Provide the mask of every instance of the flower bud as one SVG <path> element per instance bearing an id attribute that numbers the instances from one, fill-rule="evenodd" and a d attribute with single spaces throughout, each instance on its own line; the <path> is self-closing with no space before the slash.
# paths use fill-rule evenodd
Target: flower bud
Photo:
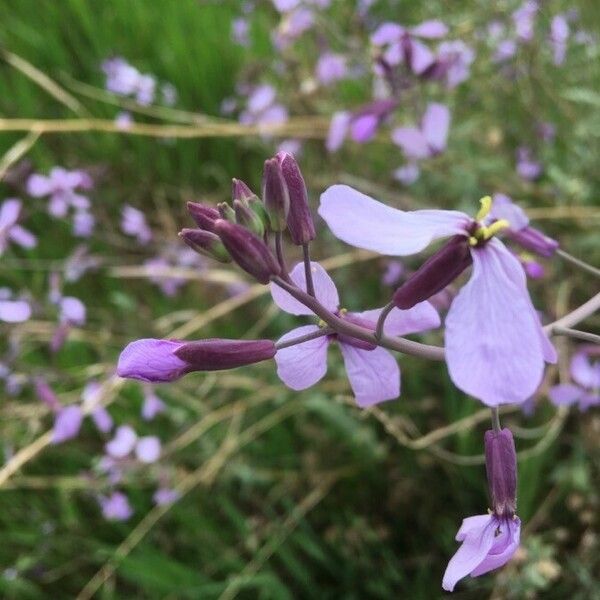
<path id="1" fill-rule="evenodd" d="M 231 258 L 225 247 L 218 236 L 214 233 L 200 229 L 190 229 L 184 228 L 179 234 L 180 238 L 192 249 L 199 253 L 224 263 L 231 262 Z"/>
<path id="2" fill-rule="evenodd" d="M 232 181 L 232 201 L 239 200 L 247 200 L 258 197 L 251 190 L 246 183 L 240 180 L 233 178 Z"/>
<path id="3" fill-rule="evenodd" d="M 537 229 L 529 226 L 527 226 L 515 231 L 509 231 L 508 236 L 525 249 L 533 252 L 541 256 L 549 258 L 553 256 L 555 252 L 559 247 L 559 243 L 555 240 L 547 236 Z"/>
<path id="4" fill-rule="evenodd" d="M 217 208 L 221 219 L 232 222 L 235 222 L 236 216 L 235 218 L 235 213 L 232 207 L 228 203 L 225 202 L 217 204 Z"/>
<path id="5" fill-rule="evenodd" d="M 280 163 L 277 158 L 272 158 L 265 161 L 263 174 L 262 193 L 262 198 L 270 218 L 270 226 L 272 231 L 281 232 L 286 228 L 290 202 L 288 191 L 283 175 Z"/>
<path id="6" fill-rule="evenodd" d="M 265 226 L 261 218 L 250 207 L 246 201 L 242 201 L 235 199 L 233 202 L 233 207 L 236 217 L 236 222 L 248 229 L 260 237 L 264 236 Z"/>
<path id="7" fill-rule="evenodd" d="M 273 358 L 277 350 L 273 340 L 241 340 L 219 339 L 210 339 L 186 343 L 175 351 L 175 355 L 185 361 L 196 371 L 210 371 L 230 369 L 259 362 Z"/>
<path id="8" fill-rule="evenodd" d="M 308 202 L 308 196 L 306 186 L 298 164 L 293 155 L 286 152 L 280 152 L 275 156 L 279 161 L 286 186 L 288 191 L 289 201 L 289 211 L 287 219 L 287 225 L 292 240 L 295 245 L 303 245 L 315 239 L 316 235 L 313 221 Z"/>
<path id="9" fill-rule="evenodd" d="M 472 259 L 467 238 L 457 235 L 452 238 L 441 248 L 422 264 L 394 294 L 393 301 L 398 308 L 406 310 L 427 299 L 442 290 L 455 279 L 472 263 Z"/>
<path id="10" fill-rule="evenodd" d="M 510 430 L 505 428 L 499 431 L 490 430 L 486 431 L 484 438 L 487 476 L 490 499 L 493 512 L 500 517 L 512 517 L 516 511 L 517 461 L 514 440 Z"/>
<path id="11" fill-rule="evenodd" d="M 200 203 L 192 202 L 187 202 L 187 208 L 188 212 L 200 228 L 209 231 L 213 231 L 215 221 L 221 217 L 219 212 L 215 207 Z"/>
<path id="12" fill-rule="evenodd" d="M 240 225 L 223 220 L 218 220 L 215 224 L 215 233 L 218 235 L 234 261 L 244 270 L 260 282 L 264 284 L 268 283 L 271 277 L 280 274 L 280 268 L 275 258 L 264 241 L 251 232 Z"/>

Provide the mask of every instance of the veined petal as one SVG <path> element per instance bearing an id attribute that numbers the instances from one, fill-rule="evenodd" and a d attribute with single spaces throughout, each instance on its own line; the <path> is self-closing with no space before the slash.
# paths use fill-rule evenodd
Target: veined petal
<path id="1" fill-rule="evenodd" d="M 274 358 L 277 364 L 277 373 L 281 380 L 290 388 L 296 390 L 303 390 L 317 383 L 327 372 L 327 352 L 329 341 L 326 335 L 303 343 L 278 350 Z M 316 325 L 307 325 L 292 330 L 280 338 L 277 342 L 282 342 L 315 332 L 319 329 Z"/>
<path id="2" fill-rule="evenodd" d="M 420 129 L 413 127 L 400 127 L 393 130 L 391 136 L 394 143 L 400 147 L 407 158 L 416 160 L 431 157 L 431 152 L 426 137 Z"/>
<path id="3" fill-rule="evenodd" d="M 502 520 L 498 524 L 501 533 L 495 537 L 493 545 L 487 556 L 475 569 L 471 571 L 471 576 L 476 577 L 503 566 L 510 560 L 519 547 L 521 523 L 519 518 Z"/>
<path id="4" fill-rule="evenodd" d="M 522 267 L 509 251 L 497 240 L 491 240 L 482 248 L 473 250 L 473 272 L 471 278 L 453 301 L 446 320 L 446 357 L 450 375 L 456 386 L 490 406 L 523 402 L 533 394 L 541 382 L 544 366 L 544 352 L 538 318 L 533 312 L 527 289 L 515 283 L 515 276 L 508 273 Z"/>
<path id="5" fill-rule="evenodd" d="M 339 296 L 335 284 L 326 271 L 318 262 L 311 262 L 311 270 L 316 299 L 330 311 L 336 311 L 339 306 Z M 294 298 L 286 291 L 274 283 L 270 283 L 270 289 L 272 298 L 276 305 L 282 310 L 290 314 L 297 315 L 312 315 L 313 313 L 309 308 Z M 307 292 L 306 275 L 303 263 L 298 263 L 292 270 L 289 275 L 293 282 L 303 291 Z"/>
<path id="6" fill-rule="evenodd" d="M 442 586 L 445 591 L 452 591 L 458 581 L 473 571 L 477 566 L 483 562 L 493 545 L 495 524 L 492 515 L 481 515 L 464 520 L 457 538 L 462 544 L 450 561 L 444 574 Z M 473 519 L 474 521 L 466 524 Z M 463 531 L 466 525 L 467 529 Z"/>
<path id="7" fill-rule="evenodd" d="M 408 255 L 417 253 L 427 247 L 432 240 L 458 234 L 466 235 L 466 228 L 470 220 L 468 216 L 458 211 L 424 210 L 405 212 L 388 206 L 346 185 L 333 185 L 321 195 L 319 214 L 326 222 L 336 237 L 354 246 L 390 255 Z"/>
<path id="8" fill-rule="evenodd" d="M 153 339 L 140 339 L 128 344 L 119 357 L 117 369 L 117 374 L 121 377 L 156 383 L 174 381 L 189 372 L 189 365 L 175 355 L 175 351 L 182 347 L 185 342 L 169 340 Z"/>
<path id="9" fill-rule="evenodd" d="M 436 310 L 429 302 L 425 301 L 417 304 L 409 310 L 402 310 L 395 308 L 389 313 L 385 321 L 384 328 L 384 334 L 392 336 L 402 336 L 407 334 L 430 330 L 439 327 L 441 323 L 439 315 Z M 379 308 L 353 314 L 365 320 L 373 323 L 373 327 L 375 327 L 383 308 Z"/>
<path id="10" fill-rule="evenodd" d="M 396 399 L 400 394 L 400 370 L 395 358 L 386 350 L 380 347 L 370 350 L 364 350 L 348 344 L 339 343 L 348 377 L 358 405 L 364 408 L 388 400 Z"/>
<path id="11" fill-rule="evenodd" d="M 442 152 L 446 147 L 451 116 L 448 107 L 440 103 L 429 103 L 422 119 L 422 127 L 423 135 L 430 149 L 437 153 Z"/>

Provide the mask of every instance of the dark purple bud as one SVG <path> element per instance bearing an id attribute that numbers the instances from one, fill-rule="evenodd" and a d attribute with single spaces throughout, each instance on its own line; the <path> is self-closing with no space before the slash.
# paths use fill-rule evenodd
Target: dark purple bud
<path id="1" fill-rule="evenodd" d="M 264 236 L 265 229 L 265 225 L 263 221 L 253 209 L 249 205 L 247 201 L 242 201 L 235 199 L 237 200 L 233 200 L 233 207 L 236 217 L 236 222 L 245 227 L 260 237 Z"/>
<path id="2" fill-rule="evenodd" d="M 305 182 L 299 167 L 293 155 L 282 151 L 275 156 L 279 161 L 285 183 L 287 187 L 289 199 L 289 211 L 287 219 L 287 225 L 292 240 L 295 245 L 303 245 L 315 239 L 316 235 L 313 221 L 308 202 L 308 196 Z"/>
<path id="3" fill-rule="evenodd" d="M 239 200 L 247 200 L 258 197 L 251 190 L 246 183 L 240 180 L 233 178 L 232 181 L 232 201 Z"/>
<path id="4" fill-rule="evenodd" d="M 185 228 L 179 234 L 180 238 L 192 249 L 199 253 L 212 258 L 221 262 L 231 262 L 231 258 L 225 247 L 219 237 L 214 233 L 200 229 L 189 229 Z"/>
<path id="5" fill-rule="evenodd" d="M 441 248 L 422 264 L 395 293 L 393 297 L 394 304 L 402 310 L 406 310 L 427 299 L 441 291 L 455 279 L 472 263 L 472 259 L 467 237 L 457 235 L 452 238 Z"/>
<path id="6" fill-rule="evenodd" d="M 190 365 L 190 370 L 197 371 L 210 371 L 230 369 L 259 362 L 273 358 L 277 350 L 273 341 L 269 340 L 244 340 L 211 339 L 186 343 L 174 352 L 176 356 Z"/>
<path id="7" fill-rule="evenodd" d="M 548 258 L 552 257 L 559 247 L 559 243 L 555 240 L 545 235 L 537 229 L 529 226 L 516 231 L 507 231 L 508 236 L 522 247 L 539 255 Z"/>
<path id="8" fill-rule="evenodd" d="M 217 208 L 221 219 L 232 222 L 235 222 L 235 213 L 232 207 L 228 203 L 225 202 L 217 204 Z"/>
<path id="9" fill-rule="evenodd" d="M 500 517 L 512 517 L 516 511 L 517 460 L 513 436 L 509 429 L 505 428 L 499 431 L 490 430 L 486 431 L 484 438 L 487 476 L 491 504 L 493 512 Z"/>
<path id="10" fill-rule="evenodd" d="M 221 217 L 219 212 L 215 207 L 195 202 L 187 202 L 187 208 L 188 212 L 200 228 L 209 231 L 213 231 L 215 221 Z"/>
<path id="11" fill-rule="evenodd" d="M 215 224 L 215 232 L 220 238 L 233 260 L 245 271 L 251 275 L 261 283 L 267 284 L 272 276 L 280 275 L 280 268 L 276 260 L 265 242 L 254 234 L 240 225 L 223 220 L 218 220 Z"/>
<path id="12" fill-rule="evenodd" d="M 281 232 L 286 228 L 290 202 L 287 186 L 284 179 L 282 169 L 278 158 L 272 158 L 265 161 L 263 174 L 262 191 L 262 198 L 270 218 L 270 226 L 272 231 Z"/>

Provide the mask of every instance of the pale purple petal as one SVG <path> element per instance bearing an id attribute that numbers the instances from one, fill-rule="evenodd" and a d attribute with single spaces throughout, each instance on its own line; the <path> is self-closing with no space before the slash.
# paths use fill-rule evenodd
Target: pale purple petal
<path id="1" fill-rule="evenodd" d="M 52 196 L 48 205 L 48 213 L 54 217 L 58 218 L 62 218 L 66 217 L 68 210 L 69 204 L 63 193 L 57 193 Z"/>
<path id="2" fill-rule="evenodd" d="M 520 519 L 516 518 L 502 520 L 498 523 L 501 533 L 494 538 L 494 542 L 486 558 L 470 573 L 472 577 L 476 577 L 503 566 L 510 560 L 519 547 L 521 523 Z"/>
<path id="3" fill-rule="evenodd" d="M 48 195 L 52 192 L 54 186 L 50 179 L 44 175 L 34 174 L 28 178 L 26 186 L 28 194 L 34 197 L 40 197 Z"/>
<path id="4" fill-rule="evenodd" d="M 384 348 L 379 347 L 372 350 L 366 350 L 344 343 L 339 344 L 342 353 L 346 370 L 357 404 L 361 407 L 367 407 L 385 401 L 397 398 L 400 394 L 400 370 L 394 356 Z"/>
<path id="5" fill-rule="evenodd" d="M 497 220 L 506 219 L 510 224 L 510 230 L 517 231 L 526 227 L 529 223 L 529 219 L 523 210 L 518 205 L 513 202 L 511 198 L 504 194 L 498 193 L 493 195 L 493 204 L 490 212 L 490 216 Z"/>
<path id="6" fill-rule="evenodd" d="M 394 143 L 400 147 L 407 158 L 416 160 L 430 157 L 432 153 L 424 133 L 420 129 L 413 127 L 400 127 L 393 130 L 391 136 Z"/>
<path id="7" fill-rule="evenodd" d="M 161 444 L 159 438 L 155 436 L 147 436 L 139 439 L 135 447 L 135 452 L 137 459 L 141 462 L 149 464 L 155 462 L 159 459 L 161 451 Z"/>
<path id="8" fill-rule="evenodd" d="M 169 340 L 151 339 L 141 339 L 130 343 L 122 352 L 119 358 L 117 369 L 117 374 L 121 377 L 136 379 L 153 383 L 174 381 L 188 372 L 188 364 L 180 359 L 173 353 L 182 346 L 182 342 Z"/>
<path id="9" fill-rule="evenodd" d="M 67 323 L 80 326 L 85 323 L 86 315 L 86 309 L 84 304 L 79 299 L 69 296 L 61 298 L 60 305 L 60 320 Z"/>
<path id="10" fill-rule="evenodd" d="M 133 510 L 130 505 L 127 496 L 120 492 L 114 492 L 110 497 L 101 497 L 99 501 L 104 518 L 108 520 L 124 521 L 129 519 L 133 515 Z"/>
<path id="11" fill-rule="evenodd" d="M 143 419 L 147 421 L 154 419 L 159 414 L 166 410 L 166 406 L 162 401 L 152 390 L 149 390 L 144 393 L 144 400 L 141 413 Z"/>
<path id="12" fill-rule="evenodd" d="M 491 515 L 481 515 L 465 519 L 457 536 L 457 540 L 462 542 L 462 544 L 450 561 L 444 574 L 442 586 L 444 590 L 452 592 L 458 581 L 473 571 L 485 559 L 493 544 L 494 540 L 495 521 Z"/>
<path id="13" fill-rule="evenodd" d="M 473 249 L 473 272 L 471 278 L 453 301 L 446 319 L 446 357 L 450 375 L 456 386 L 490 406 L 524 401 L 534 393 L 541 381 L 544 368 L 544 350 L 539 320 L 533 310 L 526 286 L 515 283 L 517 277 L 526 278 L 523 270 L 515 257 L 496 239 L 492 239 L 481 249 Z"/>
<path id="14" fill-rule="evenodd" d="M 371 140 L 375 136 L 379 124 L 379 120 L 377 116 L 370 114 L 365 114 L 352 120 L 350 126 L 352 139 L 359 143 L 365 143 Z"/>
<path id="15" fill-rule="evenodd" d="M 394 178 L 402 184 L 407 186 L 413 184 L 419 178 L 420 174 L 420 168 L 416 162 L 410 162 L 396 169 L 393 173 Z"/>
<path id="16" fill-rule="evenodd" d="M 427 20 L 417 26 L 412 28 L 411 31 L 412 35 L 413 35 L 429 39 L 434 39 L 444 37 L 448 32 L 448 28 L 441 20 Z"/>
<path id="17" fill-rule="evenodd" d="M 468 216 L 458 211 L 426 210 L 406 212 L 387 206 L 346 185 L 335 185 L 328 188 L 321 196 L 319 214 L 326 222 L 336 237 L 354 246 L 390 255 L 408 255 L 417 253 L 425 248 L 435 239 L 460 234 L 466 235 L 465 231 L 470 221 Z"/>
<path id="18" fill-rule="evenodd" d="M 429 103 L 422 119 L 422 129 L 424 137 L 431 150 L 437 153 L 441 152 L 446 148 L 447 140 L 450 123 L 450 112 L 447 106 L 439 103 Z"/>
<path id="19" fill-rule="evenodd" d="M 172 504 L 178 500 L 182 496 L 177 490 L 168 488 L 160 488 L 154 493 L 153 498 L 155 504 L 159 505 L 165 505 Z"/>
<path id="20" fill-rule="evenodd" d="M 3 300 L 0 303 L 0 321 L 3 321 L 13 323 L 22 322 L 29 319 L 31 315 L 31 308 L 28 302 L 20 300 L 15 301 Z"/>
<path id="21" fill-rule="evenodd" d="M 22 205 L 21 201 L 17 199 L 7 199 L 0 207 L 0 229 L 12 227 L 18 219 L 21 211 Z"/>
<path id="22" fill-rule="evenodd" d="M 36 246 L 37 242 L 37 238 L 30 232 L 21 226 L 19 225 L 13 225 L 10 230 L 8 234 L 9 238 L 14 242 L 20 246 L 26 248 L 30 249 Z"/>
<path id="23" fill-rule="evenodd" d="M 318 262 L 311 262 L 311 270 L 315 293 L 316 297 L 323 306 L 332 312 L 337 310 L 339 306 L 339 296 L 335 284 L 326 271 Z M 299 315 L 311 315 L 314 313 L 303 304 L 292 297 L 290 294 L 274 283 L 271 283 L 271 294 L 274 302 L 280 309 L 290 314 Z M 303 263 L 298 263 L 289 274 L 292 281 L 303 291 L 307 291 L 305 271 Z"/>
<path id="24" fill-rule="evenodd" d="M 137 439 L 137 435 L 131 426 L 124 425 L 117 428 L 114 438 L 110 441 L 106 443 L 105 447 L 106 453 L 113 458 L 120 459 L 124 458 L 130 454 L 136 445 Z"/>
<path id="25" fill-rule="evenodd" d="M 351 118 L 351 114 L 348 112 L 342 111 L 344 112 L 336 112 L 332 117 L 326 142 L 326 149 L 332 153 L 337 151 L 342 145 L 347 134 Z"/>
<path id="26" fill-rule="evenodd" d="M 596 363 L 592 364 L 586 351 L 576 352 L 572 359 L 570 367 L 570 371 L 574 381 L 583 387 L 589 389 L 600 388 L 600 363 Z"/>
<path id="27" fill-rule="evenodd" d="M 371 43 L 377 46 L 381 46 L 392 43 L 398 40 L 405 30 L 402 26 L 392 22 L 385 22 L 379 26 L 371 36 Z"/>
<path id="28" fill-rule="evenodd" d="M 55 418 L 52 435 L 52 444 L 58 444 L 64 442 L 77 436 L 81 427 L 83 418 L 83 414 L 79 406 L 72 405 L 60 409 Z"/>
<path id="29" fill-rule="evenodd" d="M 296 390 L 303 390 L 317 383 L 327 372 L 327 351 L 329 343 L 328 338 L 324 336 L 293 346 L 278 350 L 275 356 L 277 367 L 277 373 L 281 380 L 290 388 Z M 315 332 L 320 329 L 315 325 L 307 325 L 292 330 L 280 338 L 277 342 L 282 342 Z"/>
<path id="30" fill-rule="evenodd" d="M 411 39 L 410 62 L 411 69 L 415 75 L 420 75 L 435 62 L 435 57 L 432 51 L 424 44 L 418 40 Z"/>
<path id="31" fill-rule="evenodd" d="M 105 433 L 109 433 L 113 426 L 113 420 L 107 410 L 103 407 L 99 407 L 91 411 L 90 415 L 96 427 L 100 432 Z"/>
<path id="32" fill-rule="evenodd" d="M 584 392 L 580 387 L 574 384 L 559 384 L 549 388 L 548 395 L 551 402 L 557 406 L 570 406 L 579 400 L 582 396 Z"/>
<path id="33" fill-rule="evenodd" d="M 583 412 L 587 411 L 591 407 L 600 405 L 600 394 L 597 390 L 596 392 L 585 393 L 580 400 L 579 405 L 579 409 Z"/>
<path id="34" fill-rule="evenodd" d="M 429 302 L 425 301 L 417 304 L 412 308 L 408 310 L 401 310 L 395 307 L 387 316 L 384 326 L 384 334 L 391 336 L 403 336 L 411 333 L 415 333 L 430 330 L 439 327 L 441 322 L 438 314 L 435 309 Z M 374 329 L 382 309 L 382 308 L 355 313 L 351 313 L 372 324 Z"/>

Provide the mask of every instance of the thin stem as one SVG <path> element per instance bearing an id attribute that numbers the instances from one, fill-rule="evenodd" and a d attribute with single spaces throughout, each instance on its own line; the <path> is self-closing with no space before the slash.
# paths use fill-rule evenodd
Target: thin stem
<path id="1" fill-rule="evenodd" d="M 492 425 L 493 431 L 497 433 L 501 431 L 501 427 L 499 415 L 499 411 L 498 407 L 492 407 L 491 410 L 491 415 Z"/>
<path id="2" fill-rule="evenodd" d="M 379 318 L 376 325 L 375 336 L 378 339 L 382 339 L 385 321 L 390 312 L 394 309 L 395 305 L 392 301 L 385 306 L 380 314 Z"/>
<path id="3" fill-rule="evenodd" d="M 288 272 L 285 261 L 285 258 L 283 252 L 282 233 L 278 231 L 275 234 L 275 240 L 276 252 L 277 260 L 281 268 L 282 272 L 287 276 Z"/>
<path id="4" fill-rule="evenodd" d="M 275 345 L 278 350 L 296 345 L 331 334 L 334 330 L 329 327 L 326 327 L 314 332 L 281 342 L 277 342 Z"/>
<path id="5" fill-rule="evenodd" d="M 310 257 L 309 245 L 306 243 L 302 245 L 303 253 L 303 257 L 307 290 L 308 294 L 313 297 L 316 297 L 314 287 Z"/>
<path id="6" fill-rule="evenodd" d="M 576 325 L 587 318 L 592 315 L 600 309 L 600 293 L 598 293 L 588 301 L 571 312 L 550 324 L 545 326 L 544 329 L 547 333 L 552 334 L 555 328 L 569 328 Z"/>
<path id="7" fill-rule="evenodd" d="M 577 266 L 579 268 L 600 278 L 600 269 L 597 268 L 573 256 L 561 249 L 557 249 L 555 253 L 566 261 Z"/>
<path id="8" fill-rule="evenodd" d="M 407 354 L 431 360 L 441 361 L 445 360 L 445 353 L 443 348 L 423 344 L 398 337 L 389 338 L 384 336 L 377 340 L 372 330 L 359 326 L 337 316 L 324 307 L 320 302 L 296 286 L 287 282 L 280 277 L 272 277 L 272 281 L 281 287 L 296 299 L 309 308 L 337 333 L 341 333 L 376 345 Z"/>
<path id="9" fill-rule="evenodd" d="M 560 335 L 568 337 L 582 340 L 597 344 L 600 344 L 600 335 L 593 334 L 591 333 L 565 327 L 555 326 L 553 329 L 553 335 Z"/>

